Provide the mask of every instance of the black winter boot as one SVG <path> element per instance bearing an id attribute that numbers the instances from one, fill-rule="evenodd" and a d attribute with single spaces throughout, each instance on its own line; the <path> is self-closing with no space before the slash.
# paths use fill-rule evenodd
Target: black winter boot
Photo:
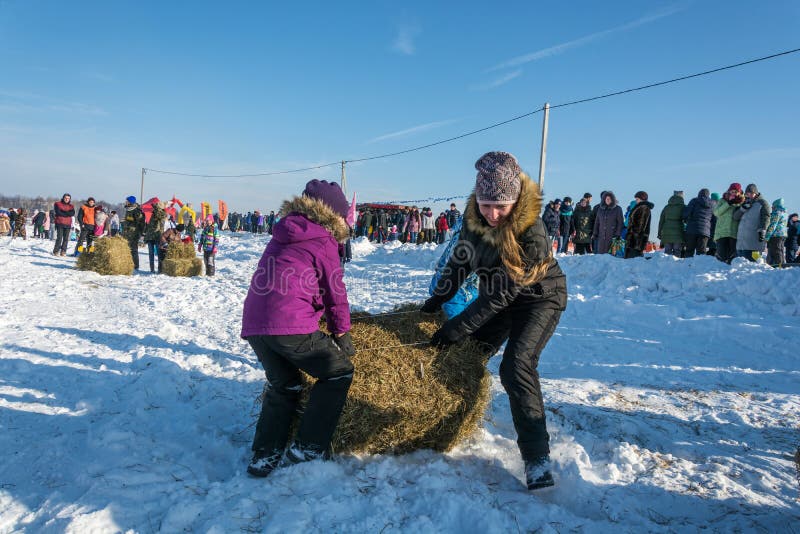
<path id="1" fill-rule="evenodd" d="M 525 461 L 526 484 L 529 490 L 534 490 L 554 486 L 554 480 L 550 471 L 550 460 L 548 455 L 531 461 Z"/>
<path id="2" fill-rule="evenodd" d="M 293 442 L 291 446 L 286 451 L 285 456 L 282 465 L 289 466 L 318 459 L 327 460 L 331 457 L 326 451 L 321 451 L 318 447 L 311 445 L 302 445 L 297 442 Z"/>
<path id="3" fill-rule="evenodd" d="M 253 457 L 247 468 L 247 472 L 251 475 L 257 477 L 267 477 L 273 470 L 279 466 L 283 455 L 283 451 L 269 451 L 259 450 L 255 452 Z"/>

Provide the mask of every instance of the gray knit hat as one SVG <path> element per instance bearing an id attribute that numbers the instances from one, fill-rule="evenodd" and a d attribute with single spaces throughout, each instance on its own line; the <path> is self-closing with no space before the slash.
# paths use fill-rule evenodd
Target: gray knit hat
<path id="1" fill-rule="evenodd" d="M 745 191 L 746 193 L 750 193 L 756 196 L 759 192 L 756 185 L 751 183 L 752 184 L 747 185 Z"/>
<path id="2" fill-rule="evenodd" d="M 478 172 L 476 179 L 475 193 L 478 201 L 484 203 L 503 205 L 514 204 L 518 199 L 521 189 L 521 180 L 520 175 L 522 171 L 515 157 L 507 152 L 496 151 L 486 153 L 474 164 Z"/>

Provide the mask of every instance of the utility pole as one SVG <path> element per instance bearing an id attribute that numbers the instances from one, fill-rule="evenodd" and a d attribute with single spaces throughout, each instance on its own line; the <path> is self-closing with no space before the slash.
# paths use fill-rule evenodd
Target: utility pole
<path id="1" fill-rule="evenodd" d="M 144 188 L 144 178 L 146 173 L 146 169 L 142 167 L 141 172 L 141 181 L 140 196 L 139 200 L 140 206 L 144 201 L 144 196 L 143 192 Z"/>
<path id="2" fill-rule="evenodd" d="M 550 108 L 549 103 L 545 103 L 544 110 L 540 156 L 539 177 L 538 179 L 540 191 L 543 191 L 545 170 L 547 141 L 548 132 L 549 110 Z"/>
<path id="3" fill-rule="evenodd" d="M 346 181 L 345 166 L 346 162 L 344 160 L 342 161 L 341 162 L 341 187 L 344 194 L 347 195 L 347 188 Z"/>

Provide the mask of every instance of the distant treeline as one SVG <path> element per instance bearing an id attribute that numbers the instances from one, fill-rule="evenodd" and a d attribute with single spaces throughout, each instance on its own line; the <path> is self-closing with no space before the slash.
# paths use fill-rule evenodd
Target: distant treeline
<path id="1" fill-rule="evenodd" d="M 5 208 L 25 208 L 28 214 L 35 210 L 45 210 L 49 211 L 53 207 L 53 203 L 61 199 L 61 197 L 44 197 L 40 196 L 36 197 L 31 197 L 16 195 L 12 196 L 0 194 L 0 207 Z M 123 212 L 124 208 L 123 204 L 117 203 L 111 203 L 95 198 L 96 205 L 102 205 L 107 212 L 114 210 L 119 213 Z M 72 202 L 76 207 L 76 211 L 86 199 L 80 199 L 72 197 Z"/>

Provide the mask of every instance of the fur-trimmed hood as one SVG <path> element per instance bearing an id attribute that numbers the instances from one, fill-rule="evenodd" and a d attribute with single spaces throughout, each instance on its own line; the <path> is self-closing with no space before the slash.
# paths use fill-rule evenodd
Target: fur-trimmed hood
<path id="1" fill-rule="evenodd" d="M 313 222 L 321 226 L 331 234 L 337 242 L 342 243 L 346 242 L 350 234 L 349 229 L 345 220 L 326 204 L 318 199 L 302 196 L 297 196 L 284 202 L 281 207 L 280 214 L 282 218 L 287 216 L 292 213 L 296 213 L 301 215 Z"/>
<path id="2" fill-rule="evenodd" d="M 513 234 L 518 238 L 531 228 L 540 218 L 542 206 L 542 196 L 537 184 L 528 177 L 524 175 L 521 179 L 521 189 L 520 194 L 511 214 L 496 227 L 491 227 L 480 213 L 475 192 L 471 194 L 466 206 L 464 216 L 464 223 L 467 229 L 478 236 L 484 241 L 493 246 L 498 246 L 502 235 L 502 229 L 508 225 L 512 226 Z"/>

